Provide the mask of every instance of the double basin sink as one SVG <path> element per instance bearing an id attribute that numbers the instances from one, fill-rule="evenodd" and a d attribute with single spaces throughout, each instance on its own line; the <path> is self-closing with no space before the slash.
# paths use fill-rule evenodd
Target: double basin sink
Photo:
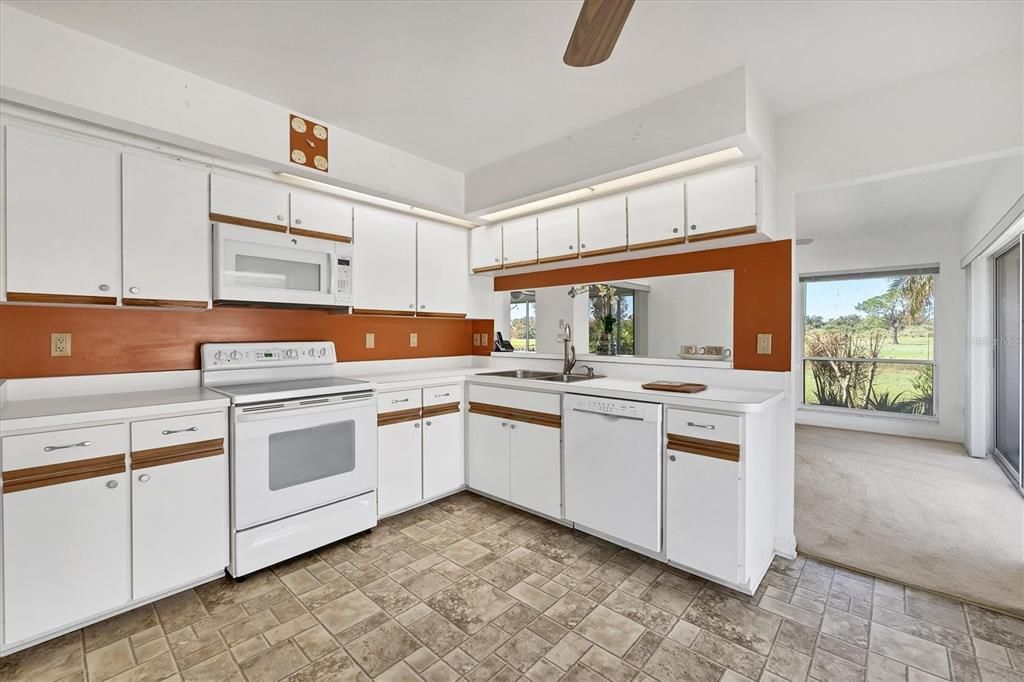
<path id="1" fill-rule="evenodd" d="M 601 375 L 587 375 L 565 374 L 556 372 L 532 370 L 515 369 L 500 371 L 480 373 L 481 376 L 494 376 L 511 378 L 536 380 L 566 383 L 573 383 L 592 379 L 603 378 Z"/>

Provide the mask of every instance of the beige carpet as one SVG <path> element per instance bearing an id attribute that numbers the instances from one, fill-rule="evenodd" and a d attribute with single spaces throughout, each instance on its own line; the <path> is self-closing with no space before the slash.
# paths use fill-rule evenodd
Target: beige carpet
<path id="1" fill-rule="evenodd" d="M 1024 498 L 1014 489 L 993 460 L 969 458 L 958 444 L 799 425 L 796 434 L 796 531 L 798 551 L 876 575 L 1019 614 L 1024 613 Z"/>

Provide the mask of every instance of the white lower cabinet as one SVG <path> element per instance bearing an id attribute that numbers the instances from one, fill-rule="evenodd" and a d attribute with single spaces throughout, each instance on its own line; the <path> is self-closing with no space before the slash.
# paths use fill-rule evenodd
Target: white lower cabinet
<path id="1" fill-rule="evenodd" d="M 469 413 L 468 418 L 468 451 L 467 455 L 468 475 L 468 487 L 501 499 L 510 499 L 510 453 L 508 429 L 508 420 L 488 415 Z"/>
<path id="2" fill-rule="evenodd" d="M 465 483 L 465 450 L 464 443 L 465 425 L 462 403 L 463 392 L 461 384 L 423 388 L 423 499 L 430 499 L 463 487 Z"/>
<path id="3" fill-rule="evenodd" d="M 378 515 L 383 516 L 415 504 L 423 499 L 422 439 L 420 417 L 411 420 L 378 427 Z"/>
<path id="4" fill-rule="evenodd" d="M 510 500 L 517 505 L 557 518 L 562 516 L 561 491 L 561 432 L 559 428 L 514 421 L 510 421 Z"/>

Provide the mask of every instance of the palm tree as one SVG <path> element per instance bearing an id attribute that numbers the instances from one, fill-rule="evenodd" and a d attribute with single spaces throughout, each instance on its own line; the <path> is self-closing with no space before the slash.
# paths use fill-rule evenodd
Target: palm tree
<path id="1" fill-rule="evenodd" d="M 934 275 L 903 275 L 891 279 L 889 286 L 889 292 L 899 295 L 903 299 L 909 321 L 918 322 L 931 312 L 933 302 L 934 284 Z"/>

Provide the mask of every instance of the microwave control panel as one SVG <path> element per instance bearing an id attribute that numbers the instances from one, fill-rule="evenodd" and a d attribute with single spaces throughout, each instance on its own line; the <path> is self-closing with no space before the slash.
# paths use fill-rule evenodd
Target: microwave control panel
<path id="1" fill-rule="evenodd" d="M 339 244 L 336 249 L 335 282 L 335 304 L 339 306 L 352 306 L 352 250 L 350 246 Z"/>

